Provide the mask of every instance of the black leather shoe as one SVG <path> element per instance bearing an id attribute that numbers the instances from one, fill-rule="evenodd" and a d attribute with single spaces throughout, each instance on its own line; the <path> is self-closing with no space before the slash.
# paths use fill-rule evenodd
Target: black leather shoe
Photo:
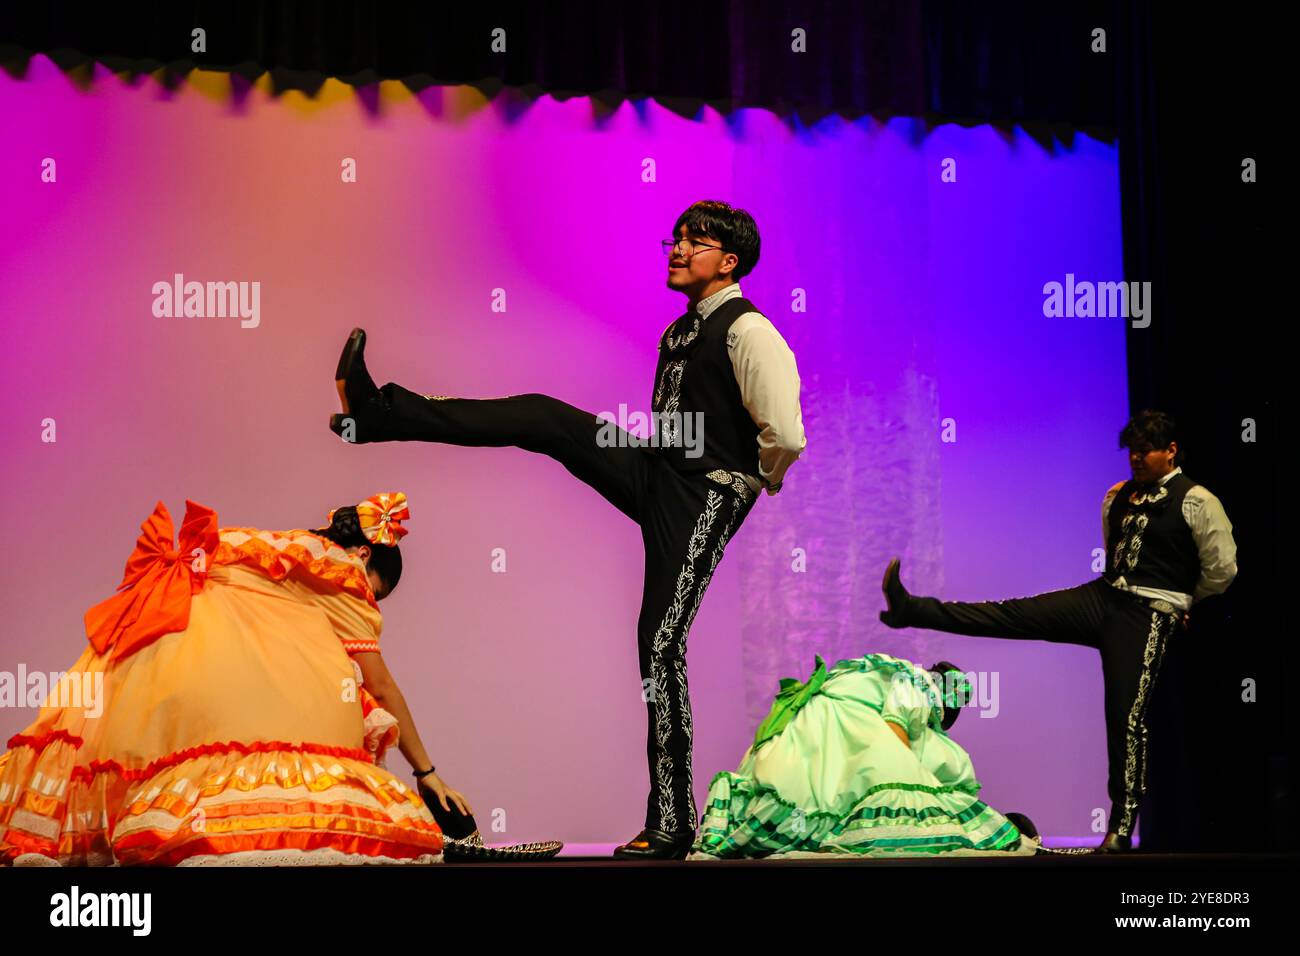
<path id="1" fill-rule="evenodd" d="M 648 859 L 685 860 L 695 839 L 694 831 L 686 831 L 679 833 L 667 833 L 659 830 L 646 828 L 631 841 L 616 848 L 612 856 L 617 859 Z"/>
<path id="2" fill-rule="evenodd" d="M 882 611 L 879 616 L 881 621 L 892 628 L 901 628 L 907 626 L 905 618 L 909 595 L 903 586 L 899 575 L 901 563 L 899 558 L 895 557 L 889 562 L 882 580 L 882 589 L 888 606 L 886 611 Z"/>
<path id="3" fill-rule="evenodd" d="M 1131 837 L 1111 832 L 1108 832 L 1102 842 L 1093 852 L 1103 854 L 1115 854 L 1132 852 L 1132 844 Z"/>
<path id="4" fill-rule="evenodd" d="M 358 326 L 352 330 L 343 348 L 336 370 L 336 384 L 344 414 L 362 408 L 368 400 L 380 398 L 380 392 L 369 374 L 364 361 L 364 349 L 366 341 L 366 332 Z"/>
<path id="5" fill-rule="evenodd" d="M 336 385 L 343 412 L 331 416 L 329 429 L 352 443 L 361 443 L 382 440 L 384 436 L 382 425 L 385 415 L 385 404 L 382 394 L 369 374 L 364 361 L 365 331 L 358 327 L 352 330 L 343 348 L 336 370 Z"/>

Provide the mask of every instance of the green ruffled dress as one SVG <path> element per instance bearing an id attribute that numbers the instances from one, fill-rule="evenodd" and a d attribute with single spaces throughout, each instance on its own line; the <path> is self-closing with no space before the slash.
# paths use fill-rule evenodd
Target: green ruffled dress
<path id="1" fill-rule="evenodd" d="M 984 855 L 990 853 L 1034 854 L 1037 842 L 1022 838 L 1015 825 L 976 797 L 980 790 L 968 753 L 940 729 L 942 706 L 939 687 L 927 670 L 882 653 L 861 658 L 841 661 L 828 671 L 820 657 L 809 681 L 782 680 L 780 693 L 736 771 L 718 773 L 711 782 L 706 811 L 690 859 L 726 859 L 772 855 L 839 854 L 890 856 Z M 891 729 L 890 722 L 903 727 L 912 745 L 909 750 Z"/>

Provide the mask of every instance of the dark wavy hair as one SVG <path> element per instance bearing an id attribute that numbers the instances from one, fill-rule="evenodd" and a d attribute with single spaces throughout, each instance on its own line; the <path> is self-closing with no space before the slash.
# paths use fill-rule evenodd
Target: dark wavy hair
<path id="1" fill-rule="evenodd" d="M 731 274 L 737 281 L 750 273 L 758 262 L 760 253 L 760 239 L 758 229 L 754 219 L 748 212 L 720 201 L 704 200 L 693 203 L 679 216 L 673 228 L 673 237 L 677 235 L 683 224 L 691 232 L 717 240 L 724 251 L 734 253 L 739 262 Z"/>
<path id="2" fill-rule="evenodd" d="M 1119 447 L 1131 450 L 1148 446 L 1153 449 L 1165 450 L 1173 443 L 1178 442 L 1178 430 L 1173 417 L 1161 411 L 1148 409 L 1138 413 L 1123 428 L 1119 437 Z M 1183 454 L 1181 444 L 1173 459 L 1174 464 L 1181 466 L 1183 462 Z"/>
<path id="3" fill-rule="evenodd" d="M 372 551 L 368 567 L 375 571 L 383 582 L 386 589 L 382 596 L 386 596 L 394 590 L 401 576 L 402 568 L 402 557 L 398 546 L 381 544 L 370 541 L 362 531 L 356 506 L 345 506 L 335 509 L 329 528 L 312 530 L 312 533 L 322 536 L 345 548 L 367 546 Z M 382 595 L 376 595 L 377 600 Z"/>

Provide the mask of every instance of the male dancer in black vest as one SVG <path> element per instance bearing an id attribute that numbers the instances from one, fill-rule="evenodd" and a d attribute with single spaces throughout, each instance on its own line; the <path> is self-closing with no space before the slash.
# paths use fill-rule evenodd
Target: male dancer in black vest
<path id="1" fill-rule="evenodd" d="M 1007 601 L 974 603 L 948 602 L 908 594 L 901 582 L 897 557 L 888 564 L 882 585 L 889 608 L 879 616 L 890 627 L 918 627 L 965 635 L 1035 639 L 1092 646 L 1100 651 L 1103 667 L 1111 808 L 1107 833 L 1097 852 L 1128 852 L 1141 798 L 1145 794 L 1148 741 L 1147 711 L 1168 640 L 1195 600 L 1225 591 L 1236 574 L 1236 550 L 1229 521 L 1217 497 L 1187 477 L 1177 463 L 1178 450 L 1173 419 L 1161 412 L 1145 411 L 1134 417 L 1120 433 L 1120 446 L 1128 448 L 1132 479 L 1109 488 L 1102 505 L 1103 540 L 1106 546 L 1106 569 L 1102 577 L 1080 586 Z"/>
<path id="2" fill-rule="evenodd" d="M 772 323 L 742 296 L 738 281 L 757 264 L 761 241 L 751 215 L 719 202 L 695 202 L 676 221 L 673 239 L 662 242 L 669 261 L 667 286 L 687 296 L 689 308 L 661 334 L 652 406 L 656 428 L 649 443 L 604 420 L 547 395 L 532 393 L 492 399 L 472 399 L 414 393 L 392 382 L 376 389 L 363 361 L 365 333 L 356 328 L 345 346 L 335 377 L 345 412 L 331 417 L 331 429 L 350 442 L 430 441 L 469 446 L 513 446 L 553 457 L 642 527 L 645 573 L 638 631 L 642 694 L 647 706 L 650 789 L 643 832 L 615 851 L 616 858 L 684 858 L 693 842 L 698 821 L 692 781 L 692 727 L 685 658 L 688 631 L 723 550 L 764 488 L 769 496 L 781 490 L 784 473 L 806 446 L 799 400 L 800 382 L 794 355 Z"/>

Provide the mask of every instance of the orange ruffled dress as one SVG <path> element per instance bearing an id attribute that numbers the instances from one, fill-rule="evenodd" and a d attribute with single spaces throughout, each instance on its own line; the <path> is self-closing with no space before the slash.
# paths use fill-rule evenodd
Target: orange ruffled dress
<path id="1" fill-rule="evenodd" d="M 103 686 L 101 700 L 50 697 L 31 727 L 10 739 L 0 762 L 0 862 L 78 865 L 226 863 L 240 865 L 442 862 L 442 834 L 418 792 L 382 768 L 382 751 L 396 741 L 396 721 L 366 693 L 350 654 L 377 650 L 382 623 L 362 562 L 329 540 L 309 532 L 217 527 L 215 511 L 189 500 L 178 545 L 172 545 L 172 521 L 161 501 L 146 522 L 117 594 L 86 612 L 90 645 L 68 674 L 87 689 Z"/>

